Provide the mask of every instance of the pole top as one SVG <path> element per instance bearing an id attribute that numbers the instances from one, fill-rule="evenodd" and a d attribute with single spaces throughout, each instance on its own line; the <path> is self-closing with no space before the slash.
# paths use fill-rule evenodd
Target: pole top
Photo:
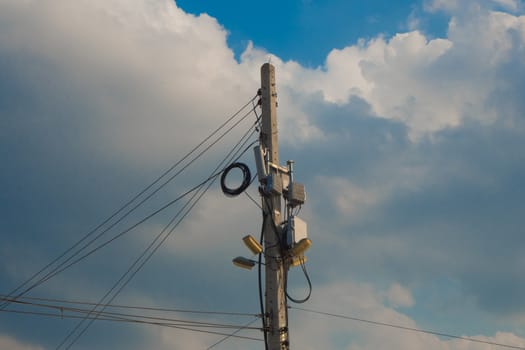
<path id="1" fill-rule="evenodd" d="M 269 72 L 273 73 L 275 72 L 275 68 L 271 63 L 267 62 L 268 63 L 264 63 L 261 67 L 261 73 L 264 72 L 271 71 Z"/>

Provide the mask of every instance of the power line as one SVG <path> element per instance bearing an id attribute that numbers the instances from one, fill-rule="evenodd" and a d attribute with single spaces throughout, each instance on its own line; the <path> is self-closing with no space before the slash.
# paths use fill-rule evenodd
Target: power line
<path id="1" fill-rule="evenodd" d="M 190 325 L 186 326 L 181 326 L 169 323 L 145 321 L 136 319 L 131 319 L 108 317 L 103 316 L 101 317 L 97 317 L 96 320 L 104 321 L 150 325 L 172 328 L 183 330 L 224 336 L 242 339 L 258 341 L 262 341 L 262 339 L 253 337 L 239 335 L 207 330 L 191 328 Z M 16 310 L 0 310 L 0 312 L 15 314 L 38 316 L 65 319 L 83 319 L 85 316 L 49 313 L 43 312 L 39 312 Z M 255 328 L 251 328 L 248 330 L 260 330 Z M 89 319 L 94 319 L 94 316 L 90 316 Z"/>
<path id="2" fill-rule="evenodd" d="M 248 192 L 249 191 L 244 191 L 244 193 L 259 209 L 263 209 L 262 208 L 261 204 L 256 201 Z M 256 177 L 257 179 L 257 174 L 255 174 L 253 178 L 251 180 L 250 185 L 252 184 L 255 179 Z"/>
<path id="3" fill-rule="evenodd" d="M 192 188 L 176 198 L 172 200 L 155 211 L 110 239 L 102 243 L 78 258 L 74 260 L 65 266 L 57 270 L 55 270 L 50 274 L 46 276 L 37 283 L 29 288 L 25 291 L 13 298 L 16 299 L 22 297 L 26 293 L 35 288 L 39 285 L 43 283 L 76 264 L 109 244 L 119 238 L 128 233 L 143 223 L 165 210 L 170 207 L 174 204 L 188 195 L 202 187 L 203 185 L 212 180 L 222 173 L 218 172 L 202 182 L 198 185 Z"/>
<path id="4" fill-rule="evenodd" d="M 262 209 L 262 207 L 250 194 L 246 191 L 244 192 L 249 199 L 260 209 Z"/>
<path id="5" fill-rule="evenodd" d="M 12 296 L 42 273 L 60 260 L 118 215 L 126 208 L 134 202 L 174 169 L 223 128 L 247 107 L 251 103 L 256 99 L 257 95 L 252 98 L 236 112 L 231 116 L 209 135 L 182 158 L 171 166 L 152 182 L 130 200 L 128 201 L 106 219 L 73 245 L 41 269 L 20 285 L 7 294 Z M 153 192 L 121 217 L 114 223 L 86 245 L 75 253 L 65 262 L 59 264 L 59 268 L 73 257 L 78 254 L 103 234 L 120 222 L 139 206 L 156 193 L 169 182 L 181 172 L 179 172 L 166 181 Z M 38 285 L 46 281 L 49 273 L 46 276 L 18 295 L 14 298 L 20 297 Z M 9 302 L 5 302 L 0 305 L 0 311 L 10 304 Z M 217 141 L 208 147 L 204 152 L 217 142 Z M 51 274 L 58 269 L 56 267 Z M 204 153 L 202 152 L 197 158 Z M 223 134 L 219 139 L 222 139 Z M 238 125 L 238 123 L 233 126 Z M 230 128 L 227 132 L 231 130 Z"/>
<path id="6" fill-rule="evenodd" d="M 196 192 L 165 227 L 155 238 L 150 244 L 106 294 L 102 297 L 97 305 L 93 307 L 89 314 L 86 315 L 86 318 L 79 322 L 75 328 L 69 332 L 62 342 L 58 345 L 57 350 L 61 348 L 73 335 L 94 311 L 96 315 L 87 324 L 66 347 L 67 350 L 78 340 L 96 319 L 96 316 L 105 309 L 107 304 L 111 303 L 115 298 L 138 272 L 172 233 L 175 229 L 189 213 L 211 186 L 215 180 L 215 176 L 209 183 L 207 187 L 199 194 L 200 189 Z M 224 166 L 224 164 L 231 155 L 230 161 L 236 157 L 238 158 L 248 150 L 246 149 L 237 157 L 237 155 L 249 139 L 247 136 L 254 132 L 252 130 L 257 125 L 258 119 L 255 124 L 251 126 L 241 139 L 221 162 L 212 173 Z M 125 278 L 127 278 L 114 294 L 110 298 L 108 302 L 103 302 L 117 287 Z M 164 233 L 174 222 L 181 213 L 183 214 L 165 235 Z M 102 307 L 101 311 L 95 311 L 100 306 Z M 132 271 L 137 264 L 139 264 L 136 270 Z M 192 204 L 193 198 L 197 198 Z M 139 261 L 144 258 L 142 262 Z M 156 242 L 160 239 L 159 243 Z"/>
<path id="7" fill-rule="evenodd" d="M 525 350 L 525 347 L 517 346 L 494 342 L 477 339 L 469 337 L 460 336 L 436 331 L 426 330 L 410 327 L 393 324 L 384 322 L 374 321 L 369 320 L 360 318 L 337 314 L 291 306 L 288 308 L 317 314 L 327 316 L 349 320 L 370 324 L 378 326 L 381 326 L 399 329 L 415 332 L 422 333 L 439 336 L 473 342 L 496 346 L 501 347 L 513 349 Z"/>
<path id="8" fill-rule="evenodd" d="M 111 312 L 105 311 L 99 313 L 99 317 L 103 317 L 107 320 L 124 321 L 135 321 L 140 320 L 150 322 L 158 322 L 164 325 L 191 325 L 195 327 L 214 328 L 233 328 L 237 329 L 240 327 L 251 330 L 260 330 L 260 328 L 248 327 L 230 324 L 196 321 L 154 316 L 116 312 Z M 61 305 L 44 304 L 14 300 L 12 302 L 24 307 L 32 307 L 56 310 L 60 312 L 60 317 L 75 316 L 74 318 L 79 318 L 80 316 L 75 314 L 87 314 L 91 310 Z M 3 312 L 18 311 L 22 311 L 20 310 L 3 310 Z M 64 314 L 64 312 L 70 312 L 75 315 Z M 90 319 L 95 316 L 89 316 Z"/>
<path id="9" fill-rule="evenodd" d="M 115 304 L 107 304 L 108 308 L 137 310 L 148 311 L 154 311 L 170 313 L 182 313 L 199 314 L 212 315 L 235 316 L 259 317 L 260 315 L 253 313 L 230 312 L 216 311 L 194 310 L 174 308 L 149 307 L 145 306 L 138 306 Z M 12 298 L 8 298 L 8 296 L 0 296 L 0 301 L 8 301 L 13 303 L 18 302 L 23 303 L 21 302 L 27 303 L 32 301 L 49 302 L 73 305 L 84 305 L 91 306 L 98 304 L 94 302 L 82 301 L 76 301 L 61 299 L 50 298 L 30 297 L 25 296 L 17 299 Z"/>
<path id="10" fill-rule="evenodd" d="M 111 303 L 114 299 L 122 290 L 149 259 L 156 250 L 167 238 L 173 231 L 171 229 L 165 236 L 164 234 L 168 228 L 176 219 L 198 193 L 197 191 L 181 210 L 179 210 L 173 218 L 148 246 L 126 271 L 100 300 L 86 315 L 68 334 L 57 347 L 57 350 L 61 348 L 73 335 L 82 325 L 86 320 L 90 320 L 87 324 L 65 348 L 68 349 L 85 333 L 90 326 L 102 313 L 105 309 L 107 304 Z M 125 281 L 110 298 L 108 302 L 104 303 L 105 299 L 110 296 L 113 291 L 117 288 L 122 281 Z M 151 251 L 150 250 L 160 238 L 161 239 L 160 243 Z M 178 221 L 173 228 L 175 228 L 181 220 Z M 149 255 L 144 259 L 149 250 L 150 251 Z M 133 272 L 133 270 L 138 263 L 138 267 Z M 99 306 L 103 309 L 96 311 Z M 199 187 L 200 190 L 203 187 Z"/>
<path id="11" fill-rule="evenodd" d="M 96 237 L 86 244 L 76 252 L 36 283 L 24 291 L 22 295 L 26 293 L 75 264 L 82 260 L 86 257 L 122 236 L 159 213 L 189 193 L 189 191 L 184 194 L 184 195 L 177 198 L 132 226 L 123 232 L 97 247 L 73 262 L 62 268 L 62 266 L 85 249 L 95 241 L 121 221 L 120 219 L 98 235 Z M 209 145 L 181 169 L 162 184 L 159 188 L 149 195 L 138 204 L 125 214 L 125 217 L 142 204 L 160 189 L 177 176 L 190 165 L 194 162 L 220 140 L 236 126 L 250 115 L 251 111 L 249 111 L 238 121 L 219 136 L 219 138 Z M 221 170 L 220 172 L 211 176 L 204 182 L 192 189 L 191 192 L 198 189 L 208 181 L 212 180 L 222 172 Z"/>
<path id="12" fill-rule="evenodd" d="M 257 321 L 257 318 L 255 318 L 243 326 L 239 328 L 234 332 L 222 338 L 218 341 L 213 344 L 206 349 L 207 350 L 209 350 L 223 342 L 228 339 L 232 337 L 235 337 L 237 333 L 245 329 L 256 321 Z"/>

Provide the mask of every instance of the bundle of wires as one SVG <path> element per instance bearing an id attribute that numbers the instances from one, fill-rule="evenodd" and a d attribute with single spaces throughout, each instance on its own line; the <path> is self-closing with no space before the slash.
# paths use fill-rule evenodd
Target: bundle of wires
<path id="1" fill-rule="evenodd" d="M 121 231 L 107 238 L 114 228 L 121 223 L 176 178 L 233 130 L 249 117 L 254 112 L 256 95 L 184 156 L 172 165 L 153 181 L 92 230 L 21 284 L 12 290 L 0 300 L 0 311 L 8 311 L 7 308 L 21 299 L 29 292 L 95 253 L 135 229 L 140 225 L 168 209 L 181 200 L 186 198 L 186 203 L 177 212 L 169 222 L 134 261 L 125 272 L 89 311 L 84 312 L 84 316 L 74 329 L 67 335 L 57 348 L 69 349 L 84 332 L 88 329 L 92 322 L 101 317 L 112 318 L 104 311 L 187 216 L 213 184 L 219 175 L 223 174 L 227 168 L 225 164 L 235 164 L 238 160 L 251 146 L 251 138 L 260 123 L 258 116 L 236 144 L 231 148 L 223 159 L 215 168 L 208 177 L 190 189 Z M 247 108 L 251 103 L 254 108 Z"/>

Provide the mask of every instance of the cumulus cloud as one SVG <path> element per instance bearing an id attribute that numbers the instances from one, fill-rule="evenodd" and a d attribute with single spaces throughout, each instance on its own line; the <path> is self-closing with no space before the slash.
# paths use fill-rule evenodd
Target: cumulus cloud
<path id="1" fill-rule="evenodd" d="M 391 285 L 386 294 L 387 299 L 390 304 L 395 307 L 410 307 L 414 305 L 414 300 L 412 295 L 410 291 L 399 284 L 395 283 Z"/>
<path id="2" fill-rule="evenodd" d="M 321 93 L 325 101 L 343 105 L 348 104 L 351 97 L 359 97 L 367 102 L 376 116 L 400 121 L 408 126 L 412 140 L 447 128 L 456 127 L 469 120 L 490 124 L 503 119 L 498 109 L 487 108 L 487 103 L 500 87 L 493 84 L 497 81 L 505 85 L 518 83 L 512 72 L 523 64 L 513 61 L 523 55 L 522 46 L 517 43 L 523 42 L 523 17 L 507 13 L 491 11 L 485 7 L 468 9 L 451 18 L 447 37 L 431 39 L 416 30 L 406 33 L 399 33 L 390 38 L 379 37 L 330 52 L 323 67 L 313 70 L 303 68 L 292 62 L 277 63 L 283 72 L 279 82 L 286 87 L 294 82 L 294 91 L 309 94 Z"/>
<path id="3" fill-rule="evenodd" d="M 31 95 L 27 96 L 32 105 L 39 104 L 40 113 L 37 117 L 45 125 L 46 120 L 55 120 L 55 115 L 61 114 L 72 124 L 69 130 L 51 130 L 59 135 L 75 133 L 87 138 L 89 151 L 134 162 L 150 162 L 168 157 L 167 149 L 180 147 L 191 142 L 193 135 L 209 130 L 208 126 L 215 116 L 231 112 L 231 106 L 239 104 L 256 93 L 248 89 L 254 85 L 249 76 L 244 76 L 226 43 L 226 31 L 212 18 L 204 14 L 197 17 L 185 13 L 172 2 L 137 2 L 129 4 L 122 2 L 80 2 L 73 4 L 62 1 L 51 2 L 42 10 L 35 1 L 9 2 L 3 6 L 2 20 L 9 23 L 9 18 L 17 18 L 19 25 L 6 28 L 1 34 L 3 58 L 15 69 L 9 83 L 26 84 L 31 81 Z M 186 132 L 172 138 L 172 130 L 184 128 Z M 205 92 L 207 104 L 200 103 Z M 3 90 L 12 90 L 11 86 L 4 86 Z M 97 140 L 97 146 L 93 146 L 93 140 Z"/>
<path id="4" fill-rule="evenodd" d="M 498 6 L 505 10 L 510 11 L 516 11 L 520 9 L 522 5 L 519 0 L 486 0 L 471 2 L 466 1 L 454 0 L 427 0 L 424 7 L 428 11 L 439 11 L 439 10 L 451 12 L 453 13 L 458 11 L 462 11 L 469 8 L 478 8 L 482 7 L 487 8 L 487 7 L 491 8 L 497 6 Z"/>
<path id="5" fill-rule="evenodd" d="M 44 348 L 40 346 L 34 345 L 32 345 L 18 341 L 18 340 L 7 335 L 0 335 L 0 349 L 19 350 L 43 350 Z"/>
<path id="6" fill-rule="evenodd" d="M 294 336 L 294 344 L 304 349 L 369 349 L 380 348 L 387 344 L 394 349 L 447 349 L 451 350 L 472 349 L 483 347 L 490 348 L 490 346 L 463 340 L 441 338 L 434 335 L 399 329 L 381 325 L 367 323 L 366 321 L 379 322 L 390 325 L 415 329 L 423 329 L 413 320 L 407 316 L 389 307 L 384 305 L 382 294 L 391 294 L 395 288 L 398 293 L 402 288 L 398 290 L 399 285 L 394 285 L 387 291 L 379 291 L 369 285 L 350 281 L 327 284 L 317 289 L 317 293 L 309 305 L 309 309 L 316 311 L 320 310 L 343 317 L 337 317 L 291 309 L 292 327 L 291 331 Z M 515 334 L 506 332 L 497 332 L 492 336 L 486 336 L 461 334 L 460 336 L 470 337 L 482 341 L 493 342 L 515 346 L 522 346 L 525 339 L 521 338 Z"/>

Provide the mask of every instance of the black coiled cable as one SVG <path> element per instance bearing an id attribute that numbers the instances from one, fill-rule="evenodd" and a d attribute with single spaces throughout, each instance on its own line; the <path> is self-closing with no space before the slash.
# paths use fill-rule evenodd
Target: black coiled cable
<path id="1" fill-rule="evenodd" d="M 238 195 L 245 191 L 247 187 L 251 184 L 251 173 L 249 168 L 245 163 L 236 162 L 229 165 L 223 172 L 221 176 L 221 188 L 224 194 L 228 196 L 233 197 Z M 243 173 L 243 180 L 239 187 L 235 188 L 230 188 L 225 185 L 225 180 L 229 172 L 235 168 L 240 169 Z"/>

